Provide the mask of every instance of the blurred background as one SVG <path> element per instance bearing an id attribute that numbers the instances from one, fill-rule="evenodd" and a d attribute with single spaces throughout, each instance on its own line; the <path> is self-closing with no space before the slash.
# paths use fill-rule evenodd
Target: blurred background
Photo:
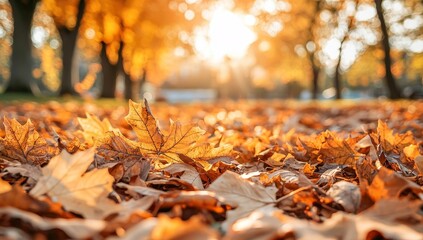
<path id="1" fill-rule="evenodd" d="M 20 92 L 37 96 L 52 96 L 75 95 L 87 98 L 115 98 L 161 100 L 172 102 L 203 100 L 254 98 L 259 99 L 282 98 L 317 99 L 423 98 L 423 1 L 417 0 L 166 0 L 0 0 L 0 93 Z"/>

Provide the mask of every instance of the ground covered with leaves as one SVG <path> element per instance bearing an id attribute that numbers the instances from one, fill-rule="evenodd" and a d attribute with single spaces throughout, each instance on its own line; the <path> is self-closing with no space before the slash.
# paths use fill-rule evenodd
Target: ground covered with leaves
<path id="1" fill-rule="evenodd" d="M 13 239 L 121 239 L 380 239 L 423 239 L 423 102 L 391 102 L 381 101 L 349 103 L 302 103 L 287 101 L 254 101 L 175 105 L 128 102 L 130 106 L 100 107 L 94 104 L 66 102 L 1 104 L 0 113 L 4 127 L 0 131 L 0 238 Z"/>

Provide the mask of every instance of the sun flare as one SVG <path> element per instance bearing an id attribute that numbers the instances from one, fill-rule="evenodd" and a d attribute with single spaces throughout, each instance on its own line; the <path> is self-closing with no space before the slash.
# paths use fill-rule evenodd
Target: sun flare
<path id="1" fill-rule="evenodd" d="M 212 16 L 209 23 L 208 29 L 203 36 L 198 36 L 195 46 L 199 54 L 213 61 L 220 61 L 224 59 L 224 57 L 236 58 L 240 58 L 244 56 L 250 44 L 256 40 L 256 34 L 247 26 L 243 20 L 243 16 L 224 9 L 217 9 Z"/>

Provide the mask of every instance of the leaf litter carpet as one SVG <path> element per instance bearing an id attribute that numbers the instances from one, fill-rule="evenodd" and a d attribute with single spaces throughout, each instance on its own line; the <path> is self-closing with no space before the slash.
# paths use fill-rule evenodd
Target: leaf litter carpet
<path id="1" fill-rule="evenodd" d="M 109 108 L 87 103 L 43 103 L 1 104 L 0 111 L 2 126 L 0 134 L 0 238 L 13 239 L 311 239 L 423 239 L 423 101 L 388 102 L 382 101 L 347 103 L 301 103 L 289 101 L 248 101 L 174 105 L 129 101 L 128 106 Z"/>

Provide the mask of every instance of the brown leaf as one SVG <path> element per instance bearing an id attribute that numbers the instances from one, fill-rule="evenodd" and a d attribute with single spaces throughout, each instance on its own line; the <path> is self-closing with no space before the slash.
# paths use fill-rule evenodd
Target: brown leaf
<path id="1" fill-rule="evenodd" d="M 26 124 L 22 125 L 14 119 L 10 120 L 5 117 L 4 122 L 5 130 L 6 134 L 4 138 L 0 139 L 1 144 L 0 153 L 5 156 L 13 160 L 15 160 L 23 164 L 41 165 L 49 161 L 51 157 L 57 154 L 57 149 L 47 144 L 47 143 L 39 134 L 30 120 L 27 121 Z"/>
<path id="2" fill-rule="evenodd" d="M 171 219 L 165 215 L 160 215 L 156 226 L 153 230 L 150 236 L 150 239 L 175 240 L 193 240 L 198 239 L 211 240 L 218 239 L 219 235 L 215 230 L 209 227 L 202 223 L 199 217 L 193 217 L 186 221 L 184 221 L 178 218 Z"/>
<path id="3" fill-rule="evenodd" d="M 336 138 L 332 133 L 328 132 L 325 141 L 322 145 L 319 152 L 321 156 L 324 163 L 333 163 L 351 166 L 355 166 L 357 159 L 358 153 L 354 151 L 351 147 L 347 142 L 347 141 Z"/>
<path id="4" fill-rule="evenodd" d="M 10 190 L 6 191 L 0 193 L 0 207 L 12 207 L 26 211 L 38 214 L 38 215 L 53 218 L 53 217 L 70 218 L 75 217 L 71 214 L 63 211 L 61 205 L 57 203 L 52 203 L 45 201 L 41 201 L 29 195 L 19 186 L 15 186 L 11 187 L 9 184 Z"/>
<path id="5" fill-rule="evenodd" d="M 89 172 L 85 173 L 88 167 L 92 163 L 94 156 L 94 148 L 71 155 L 65 151 L 50 160 L 48 165 L 42 169 L 43 175 L 38 181 L 34 188 L 29 192 L 33 196 L 38 197 L 45 194 L 49 196 L 55 201 L 62 203 L 65 209 L 78 213 L 88 218 L 102 219 L 112 212 L 118 211 L 118 206 L 108 199 L 107 195 L 112 191 L 113 177 L 109 174 L 107 169 L 95 169 Z"/>
<path id="6" fill-rule="evenodd" d="M 138 147 L 136 143 L 126 138 L 119 132 L 108 132 L 105 136 L 99 140 L 97 150 L 97 154 L 104 158 L 104 162 L 101 163 L 112 162 L 139 161 L 143 159 L 143 155 Z"/>
<path id="7" fill-rule="evenodd" d="M 163 171 L 167 172 L 173 175 L 180 173 L 180 179 L 192 184 L 195 187 L 200 190 L 204 189 L 203 184 L 201 180 L 201 178 L 199 174 L 195 168 L 187 164 L 183 163 L 175 163 L 163 169 Z"/>
<path id="8" fill-rule="evenodd" d="M 336 202 L 344 207 L 345 211 L 352 213 L 356 213 L 358 210 L 360 205 L 361 199 L 361 195 L 359 187 L 356 184 L 345 181 L 339 181 L 341 182 L 337 182 L 327 191 L 327 195 L 333 198 L 335 202 Z"/>
<path id="9" fill-rule="evenodd" d="M 382 167 L 377 174 L 370 185 L 368 189 L 368 194 L 373 201 L 378 201 L 382 199 L 398 198 L 403 191 L 407 189 L 411 189 L 414 193 L 422 195 L 423 191 L 422 187 L 412 182 L 401 176 L 397 173 L 384 167 Z"/>
<path id="10" fill-rule="evenodd" d="M 409 224 L 419 226 L 420 230 L 423 230 L 423 216 L 420 212 L 423 205 L 422 201 L 417 200 L 415 201 L 411 201 L 407 199 L 396 199 L 383 199 L 377 202 L 370 208 L 360 213 L 360 215 L 364 215 L 380 221 L 395 223 L 396 222 L 407 222 L 407 218 Z"/>
<path id="11" fill-rule="evenodd" d="M 0 219 L 4 219 L 11 218 L 18 219 L 23 222 L 28 226 L 33 227 L 35 231 L 40 230 L 45 231 L 55 229 L 59 229 L 65 232 L 70 238 L 75 239 L 85 239 L 93 236 L 98 233 L 106 226 L 106 222 L 98 220 L 86 219 L 55 219 L 45 218 L 41 217 L 36 214 L 9 207 L 0 208 Z M 9 227 L 17 227 L 13 225 Z M 13 223 L 16 224 L 16 221 Z"/>
<path id="12" fill-rule="evenodd" d="M 221 214 L 232 208 L 226 204 L 223 200 L 218 198 L 214 193 L 207 191 L 174 191 L 167 193 L 161 194 L 160 207 L 165 208 L 169 208 L 174 206 L 179 205 L 186 207 L 198 208 L 199 209 L 204 209 L 215 212 Z"/>
<path id="13" fill-rule="evenodd" d="M 216 196 L 224 198 L 225 202 L 229 203 L 232 207 L 236 207 L 236 209 L 232 210 L 227 213 L 227 219 L 225 222 L 225 226 L 231 225 L 236 220 L 246 216 L 255 210 L 265 206 L 274 204 L 276 200 L 275 195 L 276 191 L 265 188 L 262 186 L 251 182 L 242 178 L 237 174 L 229 171 L 227 171 L 214 181 L 207 189 L 207 191 L 215 192 Z"/>

